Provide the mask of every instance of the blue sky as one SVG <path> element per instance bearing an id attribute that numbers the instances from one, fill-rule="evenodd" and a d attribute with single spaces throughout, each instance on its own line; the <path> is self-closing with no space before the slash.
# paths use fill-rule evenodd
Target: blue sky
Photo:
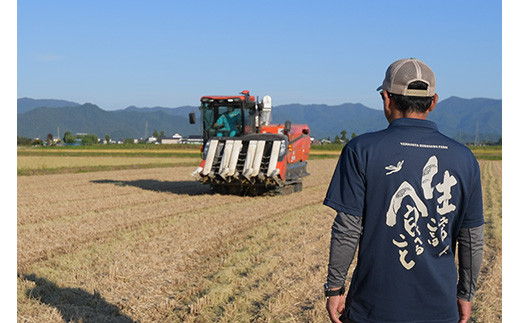
<path id="1" fill-rule="evenodd" d="M 203 94 L 234 94 L 247 88 L 255 95 L 271 94 L 274 105 L 293 103 L 321 103 L 325 104 L 360 103 L 372 108 L 381 109 L 380 97 L 375 90 L 381 83 L 387 66 L 395 60 L 406 57 L 417 57 L 430 65 L 437 75 L 437 91 L 441 100 L 452 96 L 502 98 L 502 9 L 500 1 L 255 1 L 35 1 L 19 0 L 17 9 L 17 97 L 65 99 L 81 103 L 91 102 L 106 110 L 121 109 L 131 105 L 142 107 L 196 105 Z"/>

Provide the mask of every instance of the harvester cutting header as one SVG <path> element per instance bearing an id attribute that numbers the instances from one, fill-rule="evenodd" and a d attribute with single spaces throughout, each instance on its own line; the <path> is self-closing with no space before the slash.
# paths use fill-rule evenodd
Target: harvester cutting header
<path id="1" fill-rule="evenodd" d="M 300 124 L 291 125 L 290 120 L 282 124 L 271 124 L 271 97 L 267 95 L 260 102 L 250 95 L 248 91 L 242 91 L 239 95 L 231 96 L 202 96 L 201 103 L 202 128 L 204 143 L 202 161 L 200 165 L 193 173 L 203 183 L 210 184 L 213 190 L 220 193 L 247 194 L 261 194 L 267 192 L 284 194 L 302 190 L 302 177 L 309 175 L 306 169 L 311 143 L 309 126 Z M 195 115 L 193 112 L 190 116 L 190 123 L 195 123 Z"/>

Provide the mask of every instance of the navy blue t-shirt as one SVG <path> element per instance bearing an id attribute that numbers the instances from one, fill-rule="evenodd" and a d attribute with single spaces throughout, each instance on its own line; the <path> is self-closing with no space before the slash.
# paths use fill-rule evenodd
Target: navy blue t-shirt
<path id="1" fill-rule="evenodd" d="M 468 148 L 441 134 L 434 123 L 426 120 L 402 118 L 394 120 L 387 129 L 358 136 L 348 143 L 342 151 L 327 193 L 324 204 L 336 210 L 363 218 L 363 232 L 359 244 L 358 260 L 348 294 L 351 319 L 358 322 L 458 322 L 458 314 L 456 302 L 457 284 L 457 271 L 454 259 L 457 235 L 461 227 L 475 227 L 483 224 L 482 194 L 479 165 L 472 153 Z"/>

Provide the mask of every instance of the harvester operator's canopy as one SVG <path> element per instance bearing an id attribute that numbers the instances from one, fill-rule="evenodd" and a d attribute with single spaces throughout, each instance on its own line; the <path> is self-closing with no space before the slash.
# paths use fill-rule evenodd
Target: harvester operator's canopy
<path id="1" fill-rule="evenodd" d="M 226 108 L 225 112 L 221 113 L 218 118 L 216 122 L 213 126 L 215 128 L 217 137 L 223 137 L 221 136 L 231 137 L 235 137 L 238 133 L 241 128 L 242 121 L 240 109 L 235 109 L 234 107 L 223 107 L 219 107 L 219 111 L 222 111 Z"/>
<path id="2" fill-rule="evenodd" d="M 238 137 L 253 132 L 254 126 L 254 119 L 256 106 L 255 97 L 249 95 L 249 91 L 243 91 L 240 95 L 228 96 L 205 96 L 201 97 L 201 109 L 203 121 L 204 135 L 206 139 L 214 137 Z"/>
<path id="3" fill-rule="evenodd" d="M 201 109 L 203 124 L 205 138 L 218 137 L 238 137 L 250 132 L 252 128 L 251 122 L 254 122 L 250 109 L 244 106 L 244 102 L 240 100 L 228 102 L 227 100 L 220 102 L 216 100 L 209 100 L 205 102 L 203 101 L 201 105 Z"/>

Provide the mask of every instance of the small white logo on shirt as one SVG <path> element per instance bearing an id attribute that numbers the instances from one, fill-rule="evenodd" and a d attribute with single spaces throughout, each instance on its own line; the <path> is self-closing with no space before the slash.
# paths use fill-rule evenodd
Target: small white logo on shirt
<path id="1" fill-rule="evenodd" d="M 449 149 L 448 146 L 444 145 L 428 144 L 416 143 L 400 142 L 400 145 L 403 146 L 421 148 L 440 149 Z"/>
<path id="2" fill-rule="evenodd" d="M 389 175 L 393 173 L 399 172 L 402 168 L 402 166 L 404 162 L 404 160 L 403 160 L 399 162 L 398 162 L 397 166 L 391 165 L 385 167 L 385 169 L 389 171 L 389 172 L 386 173 L 386 175 Z"/>

